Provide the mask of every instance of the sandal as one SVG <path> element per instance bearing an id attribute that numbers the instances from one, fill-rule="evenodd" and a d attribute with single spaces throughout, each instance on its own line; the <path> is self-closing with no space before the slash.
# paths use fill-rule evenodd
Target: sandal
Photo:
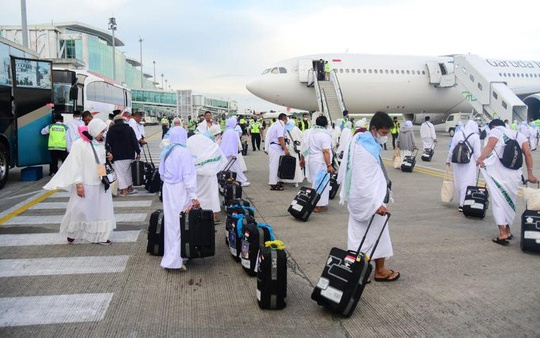
<path id="1" fill-rule="evenodd" d="M 270 191 L 271 190 L 281 191 L 285 189 L 284 188 L 279 186 L 280 185 L 271 185 L 270 187 Z"/>
<path id="2" fill-rule="evenodd" d="M 494 241 L 492 242 L 499 244 L 503 246 L 508 246 L 510 244 L 507 239 L 502 239 L 498 237 L 495 238 L 491 240 Z"/>
<path id="3" fill-rule="evenodd" d="M 385 277 L 375 277 L 374 280 L 378 282 L 392 282 L 397 281 L 400 277 L 400 273 L 392 270 L 388 270 L 391 272 Z M 396 274 L 394 278 L 389 278 L 394 275 L 395 272 Z"/>

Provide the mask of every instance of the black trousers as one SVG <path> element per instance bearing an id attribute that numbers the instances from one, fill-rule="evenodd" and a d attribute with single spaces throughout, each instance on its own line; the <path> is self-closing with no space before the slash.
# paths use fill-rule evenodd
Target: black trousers
<path id="1" fill-rule="evenodd" d="M 64 162 L 68 154 L 67 151 L 57 150 L 50 150 L 51 159 L 50 168 L 50 175 L 55 174 L 58 170 L 58 160 L 62 160 L 62 164 Z"/>
<path id="2" fill-rule="evenodd" d="M 397 137 L 398 139 L 399 133 L 393 134 L 392 132 L 392 141 L 393 149 L 397 148 L 396 147 L 396 144 L 395 144 Z"/>
<path id="3" fill-rule="evenodd" d="M 251 139 L 253 151 L 255 151 L 256 149 L 255 145 L 256 147 L 257 145 L 257 150 L 258 150 L 260 150 L 261 138 L 261 137 L 260 133 L 252 133 L 251 135 Z"/>

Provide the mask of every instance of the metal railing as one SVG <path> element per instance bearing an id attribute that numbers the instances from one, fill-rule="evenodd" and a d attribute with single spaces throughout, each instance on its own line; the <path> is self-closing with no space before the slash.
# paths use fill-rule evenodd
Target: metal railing
<path id="1" fill-rule="evenodd" d="M 344 100 L 341 88 L 337 74 L 336 70 L 332 69 L 330 73 L 330 79 L 334 86 L 339 105 L 342 112 L 346 110 L 347 110 Z"/>

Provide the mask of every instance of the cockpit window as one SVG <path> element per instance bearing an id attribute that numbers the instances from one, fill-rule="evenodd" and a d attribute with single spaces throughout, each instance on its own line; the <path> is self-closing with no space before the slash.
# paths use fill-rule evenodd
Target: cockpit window
<path id="1" fill-rule="evenodd" d="M 273 74 L 279 74 L 279 69 L 276 67 L 272 69 L 271 72 Z"/>
<path id="2" fill-rule="evenodd" d="M 287 73 L 287 70 L 283 67 L 279 67 L 279 71 L 281 74 L 286 73 Z"/>
<path id="3" fill-rule="evenodd" d="M 262 72 L 261 76 L 262 75 L 266 74 L 270 72 L 270 69 L 266 69 Z"/>

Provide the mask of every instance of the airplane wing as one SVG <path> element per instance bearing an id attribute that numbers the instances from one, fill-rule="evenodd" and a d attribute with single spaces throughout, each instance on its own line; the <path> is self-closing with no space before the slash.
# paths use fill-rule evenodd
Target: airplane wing
<path id="1" fill-rule="evenodd" d="M 540 86 L 531 86 L 529 87 L 515 87 L 511 88 L 512 92 L 514 92 L 517 96 L 521 97 L 525 97 L 529 95 L 540 93 Z"/>

